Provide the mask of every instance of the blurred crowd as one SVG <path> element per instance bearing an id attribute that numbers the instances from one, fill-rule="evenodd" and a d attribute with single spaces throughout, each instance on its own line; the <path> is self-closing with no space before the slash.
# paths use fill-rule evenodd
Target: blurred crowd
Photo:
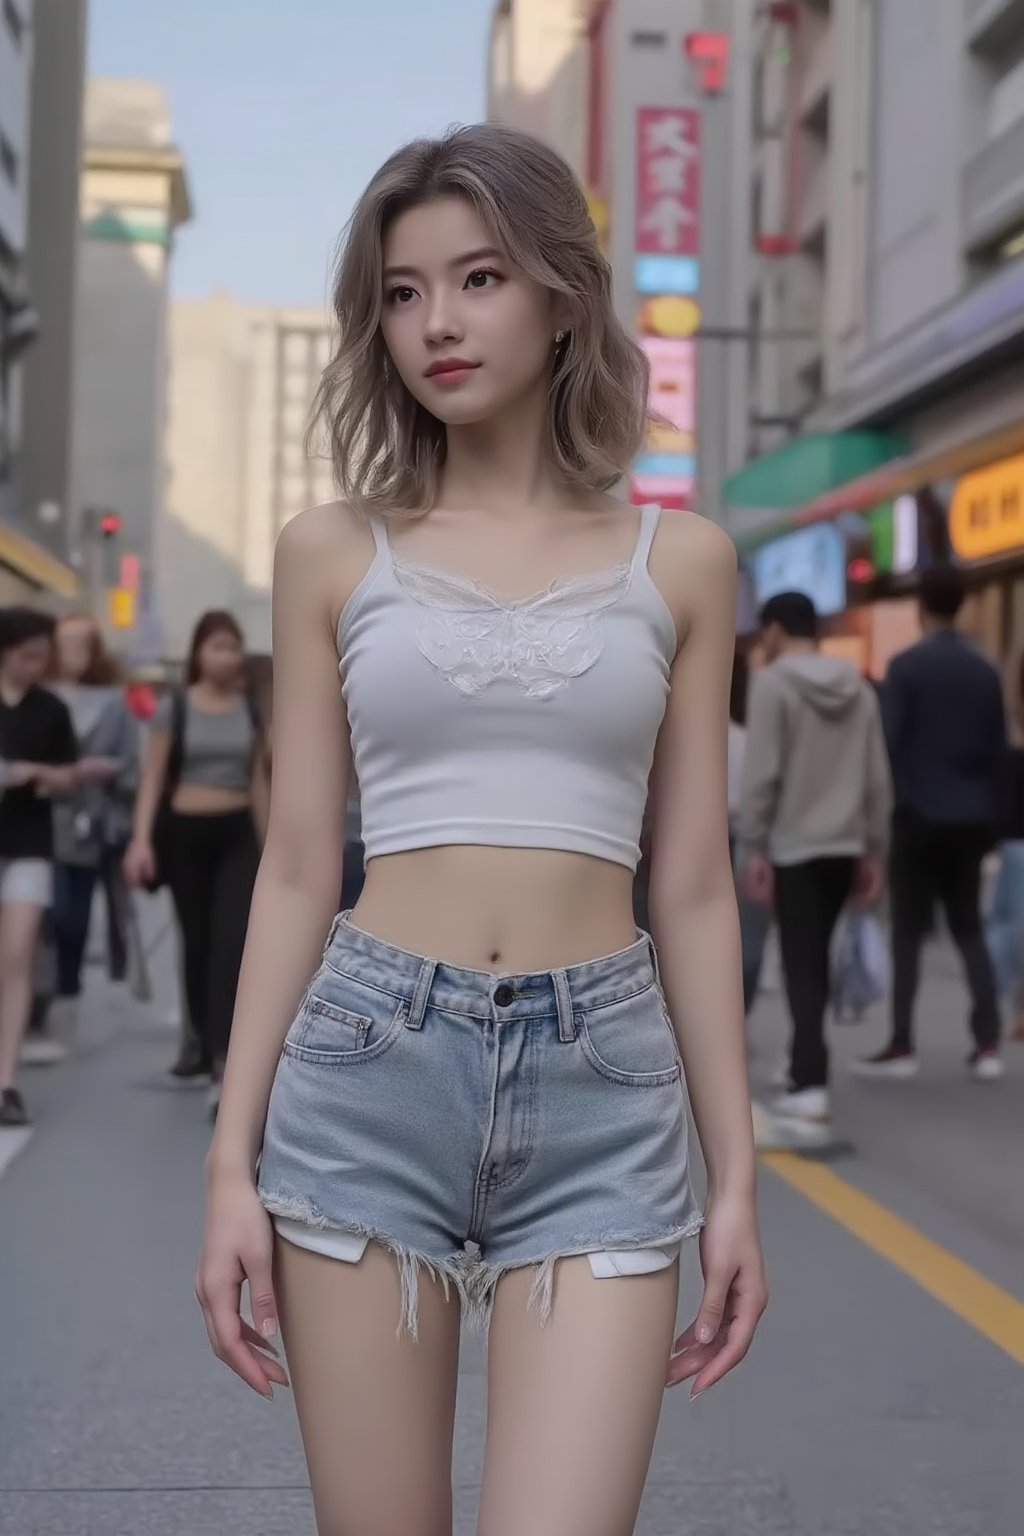
<path id="1" fill-rule="evenodd" d="M 1010 739 L 1024 722 L 1024 660 L 1007 714 L 1001 677 L 956 626 L 966 590 L 956 570 L 935 569 L 921 583 L 921 640 L 893 660 L 879 685 L 821 646 L 814 604 L 801 592 L 780 593 L 763 608 L 756 668 L 737 652 L 730 703 L 728 805 L 741 934 L 744 1004 L 749 1015 L 757 998 L 767 941 L 775 929 L 790 1024 L 789 1050 L 775 1077 L 777 1122 L 800 1141 L 830 1137 L 828 1016 L 859 1017 L 881 1001 L 890 1009 L 889 1039 L 854 1066 L 863 1078 L 909 1080 L 920 1070 L 913 1022 L 922 948 L 941 916 L 960 955 L 970 996 L 968 1071 L 981 1082 L 1002 1076 L 1004 1043 L 1024 1040 L 1024 754 Z M 59 1064 L 73 1043 L 94 902 L 103 899 L 108 978 L 144 999 L 148 987 L 135 893 L 167 890 L 176 924 L 180 973 L 179 1048 L 167 1071 L 174 1083 L 205 1085 L 215 1115 L 250 904 L 266 821 L 272 768 L 273 682 L 270 658 L 248 655 L 239 622 L 227 611 L 207 611 L 196 624 L 182 676 L 178 681 L 130 679 L 110 654 L 95 619 L 81 612 L 56 621 L 33 609 L 0 609 L 0 1126 L 27 1125 L 30 1115 L 18 1082 L 19 1067 Z M 357 795 L 348 806 L 341 910 L 354 906 L 364 876 Z M 644 862 L 637 879 L 637 920 L 646 927 Z"/>

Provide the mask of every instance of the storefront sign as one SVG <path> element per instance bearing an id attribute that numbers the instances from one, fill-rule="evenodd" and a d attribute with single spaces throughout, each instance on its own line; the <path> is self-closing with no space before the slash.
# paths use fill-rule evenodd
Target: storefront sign
<path id="1" fill-rule="evenodd" d="M 688 256 L 664 256 L 641 253 L 634 258 L 634 289 L 640 294 L 692 296 L 698 292 L 700 284 L 700 263 L 696 258 Z"/>
<path id="2" fill-rule="evenodd" d="M 957 556 L 964 561 L 979 560 L 1024 549 L 1024 456 L 1017 456 L 965 475 L 957 482 L 949 510 L 949 529 L 952 546 Z"/>
<path id="3" fill-rule="evenodd" d="M 654 419 L 649 426 L 645 446 L 648 450 L 660 453 L 671 452 L 692 455 L 696 425 L 695 375 L 696 368 L 695 347 L 693 340 L 643 337 L 638 340 L 650 363 L 649 407 Z"/>
<path id="4" fill-rule="evenodd" d="M 134 626 L 136 593 L 132 589 L 125 587 L 116 587 L 109 590 L 109 621 L 112 628 L 119 629 L 130 629 Z"/>
<path id="5" fill-rule="evenodd" d="M 829 523 L 802 529 L 766 544 L 753 555 L 751 565 L 757 602 L 761 605 L 771 597 L 786 591 L 802 591 L 813 600 L 819 615 L 826 616 L 842 612 L 846 606 L 846 551 L 844 537 Z"/>
<path id="6" fill-rule="evenodd" d="M 700 248 L 700 112 L 694 108 L 641 107 L 637 114 L 637 194 L 634 251 L 661 256 L 697 256 Z"/>
<path id="7" fill-rule="evenodd" d="M 692 337 L 699 328 L 702 316 L 699 304 L 692 298 L 673 295 L 663 295 L 647 298 L 641 305 L 637 316 L 636 329 L 642 334 L 678 338 Z"/>

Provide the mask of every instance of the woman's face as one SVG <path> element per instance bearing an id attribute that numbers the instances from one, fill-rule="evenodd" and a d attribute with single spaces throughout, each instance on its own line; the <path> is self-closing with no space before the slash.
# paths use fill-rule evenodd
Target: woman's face
<path id="1" fill-rule="evenodd" d="M 83 619 L 68 619 L 59 624 L 57 634 L 58 664 L 61 677 L 72 682 L 78 682 L 88 670 L 92 661 L 95 642 L 95 630 L 91 621 Z"/>
<path id="2" fill-rule="evenodd" d="M 218 630 L 208 637 L 199 649 L 197 660 L 199 674 L 202 679 L 220 687 L 234 686 L 240 682 L 244 663 L 244 652 L 242 644 L 235 635 L 226 630 Z"/>
<path id="3" fill-rule="evenodd" d="M 549 378 L 558 321 L 551 292 L 526 277 L 499 249 L 472 206 L 461 198 L 445 197 L 414 207 L 395 219 L 385 238 L 381 329 L 390 355 L 406 388 L 432 415 L 448 425 L 473 424 L 490 418 Z"/>

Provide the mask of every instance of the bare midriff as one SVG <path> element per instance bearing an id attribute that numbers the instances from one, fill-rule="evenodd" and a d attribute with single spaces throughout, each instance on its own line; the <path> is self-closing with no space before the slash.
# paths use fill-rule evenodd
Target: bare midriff
<path id="1" fill-rule="evenodd" d="M 627 948 L 636 938 L 632 900 L 633 877 L 627 867 L 584 854 L 540 849 L 447 845 L 369 859 L 364 887 L 351 919 L 362 930 L 408 951 L 472 969 L 508 974 L 551 969 L 582 963 Z"/>
<path id="2" fill-rule="evenodd" d="M 183 815 L 223 815 L 238 812 L 249 808 L 251 797 L 248 790 L 230 790 L 211 785 L 180 783 L 175 790 L 171 802 L 172 810 Z"/>

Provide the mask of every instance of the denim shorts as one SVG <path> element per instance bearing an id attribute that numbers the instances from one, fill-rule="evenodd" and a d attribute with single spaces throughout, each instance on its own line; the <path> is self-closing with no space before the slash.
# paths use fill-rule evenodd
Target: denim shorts
<path id="1" fill-rule="evenodd" d="M 401 1280 L 399 1331 L 416 1335 L 419 1270 L 458 1292 L 467 1325 L 485 1327 L 496 1284 L 508 1269 L 537 1266 L 528 1301 L 544 1323 L 551 1314 L 556 1259 L 581 1254 L 637 1255 L 637 1250 L 668 1249 L 699 1230 L 702 1222 L 688 1174 L 688 1117 L 678 1045 L 665 1006 L 653 943 L 645 933 L 619 953 L 562 969 L 501 975 L 467 969 L 406 952 L 358 929 L 343 912 L 333 925 L 321 962 L 287 1034 L 274 1081 L 259 1168 L 259 1194 L 282 1236 L 339 1256 L 338 1241 L 375 1240 L 396 1254 Z"/>

